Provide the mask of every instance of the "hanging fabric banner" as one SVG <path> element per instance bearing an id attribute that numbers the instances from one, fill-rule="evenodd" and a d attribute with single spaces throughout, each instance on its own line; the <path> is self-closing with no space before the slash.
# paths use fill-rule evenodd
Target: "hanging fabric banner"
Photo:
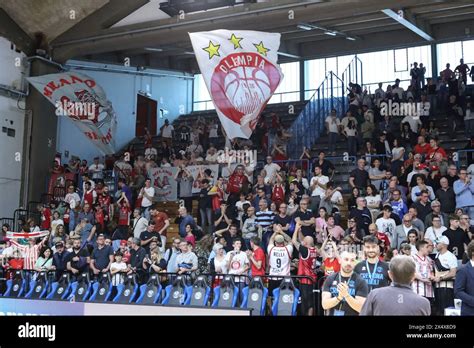
<path id="1" fill-rule="evenodd" d="M 56 116 L 67 116 L 80 129 L 89 140 L 105 154 L 115 154 L 115 140 L 116 118 L 111 102 L 107 100 L 105 92 L 97 83 L 94 79 L 86 75 L 75 72 L 63 72 L 59 73 L 27 78 L 28 81 L 45 97 L 55 106 Z"/>
<path id="2" fill-rule="evenodd" d="M 226 135 L 231 139 L 238 137 L 248 139 L 254 130 L 261 113 L 284 77 L 277 62 L 278 52 L 281 34 L 240 30 L 235 31 L 225 30 L 214 30 L 216 31 L 191 33 L 189 34 L 197 61 L 204 80 L 209 92 Z"/>

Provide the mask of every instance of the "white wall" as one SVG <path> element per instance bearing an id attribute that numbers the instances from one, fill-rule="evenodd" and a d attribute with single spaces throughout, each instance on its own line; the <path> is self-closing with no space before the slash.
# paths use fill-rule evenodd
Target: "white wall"
<path id="1" fill-rule="evenodd" d="M 17 100 L 0 95 L 0 202 L 0 217 L 13 217 L 14 210 L 18 208 L 20 196 L 21 176 L 21 168 L 23 157 L 22 151 L 23 145 L 24 117 L 24 111 L 17 108 Z M 13 86 L 20 87 L 22 67 L 15 66 L 15 58 L 22 58 L 21 54 L 12 49 L 9 41 L 0 36 L 0 84 L 11 87 Z M 4 132 L 7 128 L 14 129 L 15 133 L 13 137 Z M 24 102 L 20 102 L 20 106 L 24 107 Z"/>
<path id="2" fill-rule="evenodd" d="M 107 98 L 111 101 L 117 116 L 116 150 L 120 150 L 135 137 L 136 113 L 136 98 L 139 90 L 147 91 L 147 86 L 152 99 L 157 100 L 158 104 L 158 109 L 163 108 L 169 112 L 165 117 L 172 121 L 182 113 L 191 113 L 192 93 L 192 80 L 171 76 L 161 77 L 141 76 L 119 72 L 106 72 L 87 69 L 71 69 L 93 77 L 106 92 Z M 69 160 L 64 156 L 65 151 L 69 151 L 69 157 L 73 155 L 89 160 L 102 153 L 84 136 L 70 120 L 61 116 L 58 121 L 57 146 L 57 151 L 63 154 L 63 160 Z M 168 72 L 149 69 L 148 72 L 185 76 L 179 72 Z M 75 61 L 69 61 L 68 64 L 90 65 L 100 67 L 105 65 Z M 110 64 L 106 67 L 123 69 L 129 71 L 136 71 L 136 68 L 127 68 Z M 158 130 L 165 120 L 159 118 L 159 111 L 157 111 L 158 117 Z"/>

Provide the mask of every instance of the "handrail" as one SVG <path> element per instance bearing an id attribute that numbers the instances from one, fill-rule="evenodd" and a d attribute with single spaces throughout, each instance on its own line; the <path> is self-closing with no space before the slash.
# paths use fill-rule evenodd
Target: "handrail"
<path id="1" fill-rule="evenodd" d="M 345 97 L 345 89 L 344 81 L 340 79 L 337 75 L 330 71 L 312 96 L 291 126 L 289 130 L 292 136 L 288 143 L 288 152 L 292 158 L 298 157 L 302 150 L 303 146 L 308 147 L 312 146 L 316 140 L 320 137 L 324 130 L 324 119 L 334 107 L 340 116 L 345 111 L 347 101 Z"/>
<path id="2" fill-rule="evenodd" d="M 360 85 L 361 87 L 363 84 L 362 63 L 362 61 L 358 58 L 357 54 L 349 63 L 348 65 L 341 75 L 342 80 L 347 84 L 348 86 L 349 82 L 354 82 Z M 360 80 L 359 82 L 359 78 L 360 76 Z"/>

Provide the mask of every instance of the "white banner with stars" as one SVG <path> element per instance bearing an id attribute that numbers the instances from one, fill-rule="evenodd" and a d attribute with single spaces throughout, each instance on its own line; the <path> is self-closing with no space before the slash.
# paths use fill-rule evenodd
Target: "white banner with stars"
<path id="1" fill-rule="evenodd" d="M 236 31 L 226 30 L 214 30 L 216 31 L 189 33 L 198 64 L 224 130 L 227 136 L 232 139 L 237 137 L 249 139 L 254 129 L 261 113 L 283 78 L 281 70 L 277 63 L 277 54 L 280 43 L 280 34 L 240 30 Z"/>

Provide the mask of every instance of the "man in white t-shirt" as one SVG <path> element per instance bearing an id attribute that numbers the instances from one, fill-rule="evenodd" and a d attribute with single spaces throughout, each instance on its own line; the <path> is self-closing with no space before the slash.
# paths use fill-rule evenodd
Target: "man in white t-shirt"
<path id="1" fill-rule="evenodd" d="M 81 200 L 79 195 L 75 192 L 75 188 L 74 185 L 69 185 L 68 188 L 68 192 L 65 197 L 64 200 L 69 206 L 72 209 L 76 208 L 76 206 L 80 204 Z"/>
<path id="2" fill-rule="evenodd" d="M 152 179 L 148 178 L 145 181 L 145 185 L 141 190 L 138 197 L 142 199 L 141 204 L 142 209 L 146 218 L 147 218 L 149 221 L 150 217 L 149 209 L 153 203 L 153 198 L 155 194 L 155 190 L 153 186 L 151 186 L 151 180 Z"/>
<path id="3" fill-rule="evenodd" d="M 134 221 L 132 222 L 133 234 L 135 238 L 139 238 L 142 232 L 145 232 L 147 229 L 149 221 L 144 217 L 141 214 L 141 212 L 139 208 L 135 208 L 133 212 Z"/>
<path id="4" fill-rule="evenodd" d="M 441 224 L 441 217 L 438 215 L 433 215 L 432 218 L 432 226 L 431 226 L 426 229 L 424 237 L 427 239 L 431 240 L 436 248 L 439 241 L 443 236 L 443 234 L 447 229 L 448 228 Z"/>
<path id="5" fill-rule="evenodd" d="M 276 178 L 276 174 L 281 168 L 278 164 L 274 163 L 273 164 L 273 159 L 271 156 L 267 156 L 266 160 L 267 164 L 264 166 L 264 170 L 265 170 L 267 175 L 265 178 L 265 183 L 271 183 L 275 182 Z"/>
<path id="6" fill-rule="evenodd" d="M 166 119 L 163 126 L 161 128 L 161 135 L 163 139 L 163 141 L 166 141 L 169 147 L 172 145 L 172 141 L 174 129 L 175 128 L 171 125 L 170 125 L 168 120 Z"/>
<path id="7" fill-rule="evenodd" d="M 91 173 L 93 181 L 94 180 L 99 180 L 103 179 L 103 171 L 105 168 L 105 166 L 101 163 L 99 163 L 99 157 L 95 157 L 94 160 L 93 165 L 92 163 L 89 167 L 89 172 Z"/>
<path id="8" fill-rule="evenodd" d="M 290 276 L 291 257 L 293 252 L 293 246 L 291 242 L 291 238 L 285 233 L 283 231 L 280 225 L 274 226 L 274 232 L 269 241 L 267 249 L 268 254 L 269 272 L 269 276 Z M 269 291 L 270 297 L 275 288 L 279 287 L 282 278 L 278 277 L 269 279 Z"/>
<path id="9" fill-rule="evenodd" d="M 390 218 L 393 208 L 389 205 L 385 205 L 383 208 L 383 213 L 382 217 L 378 218 L 375 223 L 376 223 L 378 231 L 385 234 L 389 239 L 392 246 L 393 236 L 394 238 L 394 232 L 396 227 L 396 223 L 394 219 Z"/>
<path id="10" fill-rule="evenodd" d="M 313 213 L 318 212 L 321 199 L 325 197 L 326 189 L 326 185 L 329 181 L 328 177 L 322 174 L 322 170 L 321 166 L 317 165 L 314 168 L 314 175 L 311 179 L 310 184 L 311 197 L 310 202 L 310 208 Z"/>
<path id="11" fill-rule="evenodd" d="M 435 301 L 438 315 L 444 315 L 444 309 L 450 307 L 454 307 L 454 279 L 456 275 L 458 265 L 458 261 L 455 255 L 449 251 L 448 252 L 449 241 L 448 237 L 442 236 L 438 241 L 436 248 L 439 251 L 435 258 L 435 275 L 434 279 L 435 295 Z"/>
<path id="12" fill-rule="evenodd" d="M 340 120 L 337 117 L 336 110 L 332 109 L 330 114 L 325 120 L 325 124 L 326 130 L 328 134 L 328 150 L 331 155 L 335 156 L 336 154 L 336 142 L 337 142 L 341 124 Z"/>
<path id="13" fill-rule="evenodd" d="M 242 245 L 241 239 L 235 238 L 232 244 L 234 249 L 225 255 L 225 260 L 228 270 L 228 274 L 240 275 L 246 274 L 249 268 L 250 263 L 247 254 L 241 250 Z M 245 280 L 247 279 L 244 277 L 234 277 L 234 282 L 239 288 L 239 303 L 241 302 L 242 296 L 241 291 L 246 285 Z"/>
<path id="14" fill-rule="evenodd" d="M 401 101 L 403 100 L 403 96 L 404 90 L 403 88 L 399 86 L 400 81 L 398 78 L 395 80 L 395 84 L 392 87 L 392 94 L 397 94 L 399 101 Z"/>

